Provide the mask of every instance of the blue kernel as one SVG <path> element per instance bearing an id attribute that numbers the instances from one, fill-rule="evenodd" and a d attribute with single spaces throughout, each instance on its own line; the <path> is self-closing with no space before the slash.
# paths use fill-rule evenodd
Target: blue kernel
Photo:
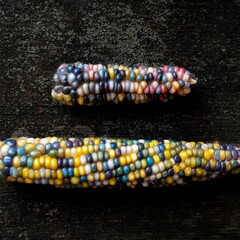
<path id="1" fill-rule="evenodd" d="M 85 176 L 81 176 L 80 181 L 83 182 L 87 182 L 87 177 Z"/>
<path id="2" fill-rule="evenodd" d="M 21 156 L 25 155 L 25 151 L 24 147 L 20 146 L 17 148 L 17 153 L 20 157 Z"/>
<path id="3" fill-rule="evenodd" d="M 118 158 L 114 158 L 114 164 L 116 168 L 120 166 Z"/>
<path id="4" fill-rule="evenodd" d="M 103 164 L 103 170 L 106 172 L 108 169 L 108 165 L 107 161 L 104 161 Z"/>
<path id="5" fill-rule="evenodd" d="M 107 171 L 106 173 L 106 177 L 107 179 L 111 179 L 112 177 L 112 172 L 111 171 Z"/>
<path id="6" fill-rule="evenodd" d="M 164 144 L 159 144 L 159 147 L 160 151 L 164 151 L 165 149 L 165 148 Z"/>
<path id="7" fill-rule="evenodd" d="M 222 166 L 221 167 L 221 162 L 219 161 L 218 160 L 215 168 L 215 171 L 220 171 Z"/>
<path id="8" fill-rule="evenodd" d="M 139 160 L 143 159 L 143 157 L 144 157 L 142 152 L 140 150 L 138 153 L 137 151 L 137 156 Z"/>
<path id="9" fill-rule="evenodd" d="M 26 155 L 22 156 L 20 159 L 20 163 L 21 167 L 26 167 L 27 165 L 27 159 L 28 159 Z"/>
<path id="10" fill-rule="evenodd" d="M 14 177 L 12 178 L 17 178 L 17 169 L 15 167 L 11 167 L 10 170 L 10 176 Z"/>
<path id="11" fill-rule="evenodd" d="M 62 171 L 62 175 L 63 173 L 64 178 L 68 177 L 68 169 L 67 168 L 63 168 Z"/>
<path id="12" fill-rule="evenodd" d="M 16 147 L 10 147 L 8 151 L 8 155 L 13 156 L 17 154 L 17 151 Z"/>
<path id="13" fill-rule="evenodd" d="M 153 165 L 154 163 L 154 159 L 150 156 L 149 156 L 146 158 L 147 164 L 149 167 Z"/>
<path id="14" fill-rule="evenodd" d="M 3 161 L 6 167 L 8 167 L 12 166 L 12 157 L 10 156 L 5 156 L 3 159 Z"/>
<path id="15" fill-rule="evenodd" d="M 128 182 L 128 178 L 125 174 L 123 177 L 122 175 L 122 182 L 127 183 Z"/>
<path id="16" fill-rule="evenodd" d="M 74 175 L 74 171 L 72 167 L 70 168 L 68 168 L 68 175 L 69 177 L 73 177 Z"/>
<path id="17" fill-rule="evenodd" d="M 93 163 L 92 162 L 91 167 L 92 172 L 96 172 L 97 171 L 97 167 L 95 163 Z"/>
<path id="18" fill-rule="evenodd" d="M 116 142 L 111 142 L 110 144 L 112 149 L 116 149 L 117 147 L 117 146 Z"/>
<path id="19" fill-rule="evenodd" d="M 27 167 L 32 168 L 33 167 L 33 163 L 34 159 L 31 157 L 30 156 L 27 160 Z"/>
<path id="20" fill-rule="evenodd" d="M 5 142 L 5 144 L 7 144 L 11 147 L 15 147 L 17 145 L 16 140 L 12 139 L 7 139 Z"/>
<path id="21" fill-rule="evenodd" d="M 181 159 L 179 155 L 175 155 L 174 158 L 175 163 L 180 163 L 181 161 Z"/>
<path id="22" fill-rule="evenodd" d="M 130 171 L 130 170 L 129 166 L 124 166 L 123 168 L 124 174 L 128 174 Z"/>
<path id="23" fill-rule="evenodd" d="M 219 150 L 215 150 L 214 153 L 214 158 L 217 160 L 219 160 L 220 155 L 220 151 Z"/>

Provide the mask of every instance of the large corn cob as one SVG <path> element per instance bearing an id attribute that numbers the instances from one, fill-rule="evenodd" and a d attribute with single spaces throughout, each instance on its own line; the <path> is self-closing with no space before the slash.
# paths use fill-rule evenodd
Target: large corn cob
<path id="1" fill-rule="evenodd" d="M 77 139 L 71 138 L 67 139 L 52 137 L 42 138 L 24 138 L 8 139 L 0 143 L 0 178 L 9 181 L 16 181 L 26 183 L 49 184 L 58 187 L 93 187 L 112 186 L 121 187 L 126 186 L 130 187 L 141 186 L 160 186 L 182 184 L 192 181 L 201 181 L 214 178 L 218 176 L 233 173 L 231 174 L 240 173 L 240 148 L 231 144 L 205 143 L 199 142 L 172 141 L 166 140 L 162 141 L 150 140 L 121 140 L 93 138 Z"/>
<path id="2" fill-rule="evenodd" d="M 193 79 L 189 71 L 187 71 L 183 68 L 169 66 L 157 67 L 153 67 L 139 66 L 129 67 L 121 65 L 104 65 L 100 64 L 96 65 L 90 64 L 74 63 L 76 64 L 62 64 L 58 69 L 54 76 L 54 80 L 55 86 L 52 91 L 52 97 L 56 100 L 64 104 L 71 105 L 75 104 L 84 105 L 88 105 L 103 104 L 109 102 L 118 103 L 124 101 L 128 101 L 136 103 L 143 103 L 151 101 L 155 99 L 165 102 L 174 98 L 174 96 L 179 95 L 184 96 L 190 92 L 191 85 L 197 82 Z"/>

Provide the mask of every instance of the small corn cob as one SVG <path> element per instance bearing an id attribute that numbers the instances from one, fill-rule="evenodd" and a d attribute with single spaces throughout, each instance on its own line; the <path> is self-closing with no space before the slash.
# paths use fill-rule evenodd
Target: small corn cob
<path id="1" fill-rule="evenodd" d="M 116 104 L 120 102 L 134 102 L 135 104 L 148 102 L 155 99 L 164 102 L 174 98 L 177 95 L 184 96 L 191 92 L 190 86 L 196 83 L 189 71 L 187 71 L 183 68 L 169 66 L 157 67 L 153 67 L 139 66 L 129 67 L 121 65 L 104 65 L 100 64 L 96 65 L 90 64 L 77 63 L 73 64 L 61 64 L 54 76 L 54 80 L 55 86 L 52 91 L 52 97 L 63 104 L 71 105 L 76 104 L 89 106 L 103 104 L 111 102 Z"/>
<path id="2" fill-rule="evenodd" d="M 229 144 L 178 141 L 166 140 L 161 141 L 151 140 L 130 140 L 90 138 L 79 139 L 71 138 L 67 139 L 54 137 L 41 138 L 23 138 L 8 139 L 0 143 L 0 176 L 1 180 L 14 181 L 25 183 L 48 184 L 58 187 L 80 187 L 84 188 L 89 187 L 100 187 L 107 186 L 112 187 L 159 186 L 163 186 L 179 184 L 184 184 L 190 181 L 202 181 L 214 178 L 221 175 L 230 174 L 235 174 L 240 172 L 240 148 L 234 145 Z"/>

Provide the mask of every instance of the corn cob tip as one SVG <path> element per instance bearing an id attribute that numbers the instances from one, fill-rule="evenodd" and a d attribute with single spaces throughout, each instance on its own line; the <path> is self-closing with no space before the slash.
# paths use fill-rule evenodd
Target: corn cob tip
<path id="1" fill-rule="evenodd" d="M 197 83 L 197 80 L 196 80 L 192 78 L 190 80 L 190 84 L 193 85 Z"/>

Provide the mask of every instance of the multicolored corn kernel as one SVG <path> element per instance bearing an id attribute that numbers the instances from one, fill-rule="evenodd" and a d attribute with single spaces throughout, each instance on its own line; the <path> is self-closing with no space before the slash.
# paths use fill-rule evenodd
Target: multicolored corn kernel
<path id="1" fill-rule="evenodd" d="M 136 104 L 148 102 L 155 100 L 165 102 L 173 98 L 178 95 L 184 96 L 191 92 L 191 86 L 197 82 L 192 77 L 191 73 L 183 68 L 169 66 L 157 67 L 135 66 L 113 65 L 74 63 L 76 64 L 61 64 L 53 77 L 55 85 L 52 91 L 52 97 L 57 101 L 67 105 L 72 105 L 77 104 L 90 106 L 104 104 L 110 102 L 116 104 L 122 102 L 132 102 Z"/>
<path id="2" fill-rule="evenodd" d="M 93 138 L 76 139 L 72 138 L 67 139 L 54 137 L 41 138 L 27 138 L 23 137 L 16 139 L 8 139 L 0 143 L 0 179 L 14 182 L 44 184 L 54 185 L 57 187 L 83 187 L 81 188 L 92 187 L 94 188 L 107 186 L 111 187 L 164 186 L 179 184 L 184 184 L 190 181 L 203 181 L 227 174 L 235 174 L 240 172 L 240 147 L 230 144 L 207 143 L 163 140 L 164 141 L 148 140 L 129 140 Z"/>

